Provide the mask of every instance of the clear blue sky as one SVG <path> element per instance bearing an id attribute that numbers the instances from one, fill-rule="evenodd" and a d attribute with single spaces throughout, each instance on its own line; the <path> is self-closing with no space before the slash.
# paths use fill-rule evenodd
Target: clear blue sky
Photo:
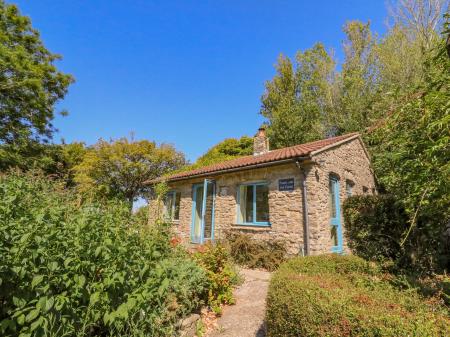
<path id="1" fill-rule="evenodd" d="M 342 59 L 340 44 L 343 38 L 342 27 L 346 20 L 357 19 L 365 21 L 370 19 L 375 30 L 383 32 L 386 13 L 385 2 L 381 0 L 331 0 L 325 1 L 239 0 L 194 1 L 108 0 L 8 0 L 18 5 L 22 13 L 31 17 L 33 26 L 40 31 L 45 44 L 51 51 L 62 55 L 63 59 L 57 66 L 64 71 L 73 74 L 76 80 L 60 107 L 69 110 L 69 117 L 57 117 L 55 124 L 60 131 L 55 137 L 55 142 L 63 138 L 68 142 L 81 141 L 91 144 L 101 137 L 105 139 L 127 136 L 133 131 L 136 138 L 172 143 L 193 161 L 210 147 L 225 138 L 253 135 L 264 119 L 259 115 L 260 97 L 264 89 L 264 82 L 274 75 L 273 66 L 280 52 L 292 57 L 297 50 L 310 48 L 317 40 L 336 50 L 337 57 Z"/>

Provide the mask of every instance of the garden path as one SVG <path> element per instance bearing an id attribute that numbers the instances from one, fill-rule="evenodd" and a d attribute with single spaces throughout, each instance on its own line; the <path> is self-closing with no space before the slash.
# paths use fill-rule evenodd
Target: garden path
<path id="1" fill-rule="evenodd" d="M 214 331 L 208 334 L 208 337 L 265 337 L 266 332 L 264 320 L 266 299 L 271 272 L 246 269 L 241 269 L 241 274 L 245 280 L 234 292 L 236 304 L 224 307 L 222 315 L 218 320 L 218 328 Z"/>

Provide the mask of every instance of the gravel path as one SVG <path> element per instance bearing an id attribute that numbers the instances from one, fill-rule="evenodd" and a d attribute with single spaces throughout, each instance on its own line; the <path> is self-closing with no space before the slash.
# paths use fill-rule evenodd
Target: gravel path
<path id="1" fill-rule="evenodd" d="M 236 304 L 224 308 L 222 316 L 218 320 L 218 328 L 207 336 L 209 337 L 265 337 L 265 327 L 264 320 L 266 299 L 270 276 L 270 272 L 256 270 L 242 269 L 241 274 L 245 279 L 244 283 L 235 290 L 235 294 Z"/>

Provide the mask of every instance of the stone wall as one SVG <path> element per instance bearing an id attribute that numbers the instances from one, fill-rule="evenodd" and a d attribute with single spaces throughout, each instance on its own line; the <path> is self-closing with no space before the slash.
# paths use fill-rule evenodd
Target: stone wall
<path id="1" fill-rule="evenodd" d="M 281 239 L 287 242 L 289 254 L 298 254 L 303 245 L 303 225 L 302 202 L 300 184 L 301 175 L 296 165 L 292 164 L 274 166 L 237 172 L 211 177 L 216 183 L 214 234 L 216 241 L 225 238 L 226 232 L 232 230 L 239 230 L 249 234 L 256 239 L 266 240 Z M 237 189 L 240 184 L 261 181 L 267 182 L 269 187 L 269 201 L 270 227 L 241 226 L 237 224 Z M 205 178 L 180 181 L 168 185 L 181 193 L 180 208 L 180 220 L 174 223 L 174 231 L 187 243 L 190 239 L 190 228 L 192 220 L 192 184 L 201 183 Z M 278 191 L 278 180 L 284 178 L 294 178 L 294 191 L 288 192 Z M 150 224 L 156 219 L 155 213 L 157 208 L 156 201 L 152 200 L 150 204 Z"/>
<path id="2" fill-rule="evenodd" d="M 375 193 L 375 183 L 369 160 L 359 139 L 355 139 L 351 141 L 325 151 L 318 154 L 312 158 L 316 164 L 310 170 L 307 177 L 310 230 L 310 249 L 312 255 L 329 252 L 332 246 L 332 242 L 330 232 L 330 202 L 329 183 L 330 173 L 339 178 L 339 183 L 341 214 L 341 223 L 344 224 L 342 213 L 342 205 L 347 197 L 346 192 L 346 180 L 351 180 L 354 184 L 352 191 L 352 195 L 364 194 L 363 188 L 367 188 L 367 193 Z M 344 251 L 349 252 L 344 235 Z M 343 225 L 343 236 L 346 231 Z"/>
<path id="3" fill-rule="evenodd" d="M 303 226 L 303 208 L 301 186 L 302 175 L 298 167 L 294 163 L 241 171 L 208 177 L 216 182 L 214 235 L 215 240 L 223 239 L 228 231 L 239 231 L 247 233 L 256 239 L 267 240 L 274 240 L 278 239 L 286 241 L 289 254 L 293 255 L 301 253 L 304 247 Z M 314 163 L 304 166 L 307 174 L 308 208 L 310 227 L 310 254 L 317 254 L 329 252 L 332 246 L 330 234 L 330 211 L 329 178 L 330 174 L 334 174 L 339 177 L 341 206 L 346 197 L 345 180 L 350 180 L 354 183 L 353 194 L 362 194 L 364 185 L 368 189 L 368 193 L 373 193 L 375 185 L 373 175 L 370 168 L 370 163 L 358 138 L 330 149 L 313 156 Z M 269 187 L 269 199 L 270 227 L 244 226 L 237 224 L 237 189 L 239 184 L 266 181 Z M 205 178 L 185 180 L 168 185 L 181 193 L 180 210 L 180 221 L 174 221 L 174 231 L 186 243 L 190 242 L 190 229 L 192 218 L 192 184 L 201 183 Z M 294 178 L 294 190 L 290 192 L 278 191 L 278 179 Z M 150 202 L 150 223 L 154 222 L 158 206 L 154 200 Z M 348 250 L 344 239 L 344 249 Z"/>

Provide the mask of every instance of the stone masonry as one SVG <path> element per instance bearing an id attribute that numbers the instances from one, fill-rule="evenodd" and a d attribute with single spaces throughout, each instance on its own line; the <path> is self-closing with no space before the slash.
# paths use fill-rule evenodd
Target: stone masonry
<path id="1" fill-rule="evenodd" d="M 250 234 L 254 239 L 263 240 L 285 240 L 290 255 L 302 254 L 304 247 L 304 224 L 302 190 L 302 183 L 303 175 L 296 163 L 292 162 L 259 168 L 245 169 L 234 172 L 188 179 L 169 183 L 170 188 L 181 193 L 179 221 L 173 221 L 173 227 L 176 234 L 186 243 L 190 242 L 192 215 L 192 184 L 201 183 L 206 178 L 214 180 L 216 185 L 214 227 L 214 240 L 223 239 L 227 231 L 238 231 Z M 354 138 L 346 142 L 311 155 L 310 160 L 301 163 L 306 173 L 308 213 L 310 232 L 310 254 L 319 254 L 329 252 L 332 246 L 330 234 L 330 207 L 329 178 L 331 173 L 339 179 L 341 206 L 346 197 L 346 181 L 350 180 L 354 184 L 352 194 L 375 193 L 375 184 L 373 174 L 370 167 L 370 161 L 360 138 Z M 269 205 L 270 227 L 245 226 L 237 224 L 237 190 L 240 184 L 267 181 L 269 189 Z M 149 200 L 149 223 L 153 223 L 157 218 L 162 205 L 157 205 L 156 200 Z M 287 178 L 294 178 L 294 191 L 278 191 L 278 180 Z M 344 238 L 344 249 L 348 250 Z"/>

